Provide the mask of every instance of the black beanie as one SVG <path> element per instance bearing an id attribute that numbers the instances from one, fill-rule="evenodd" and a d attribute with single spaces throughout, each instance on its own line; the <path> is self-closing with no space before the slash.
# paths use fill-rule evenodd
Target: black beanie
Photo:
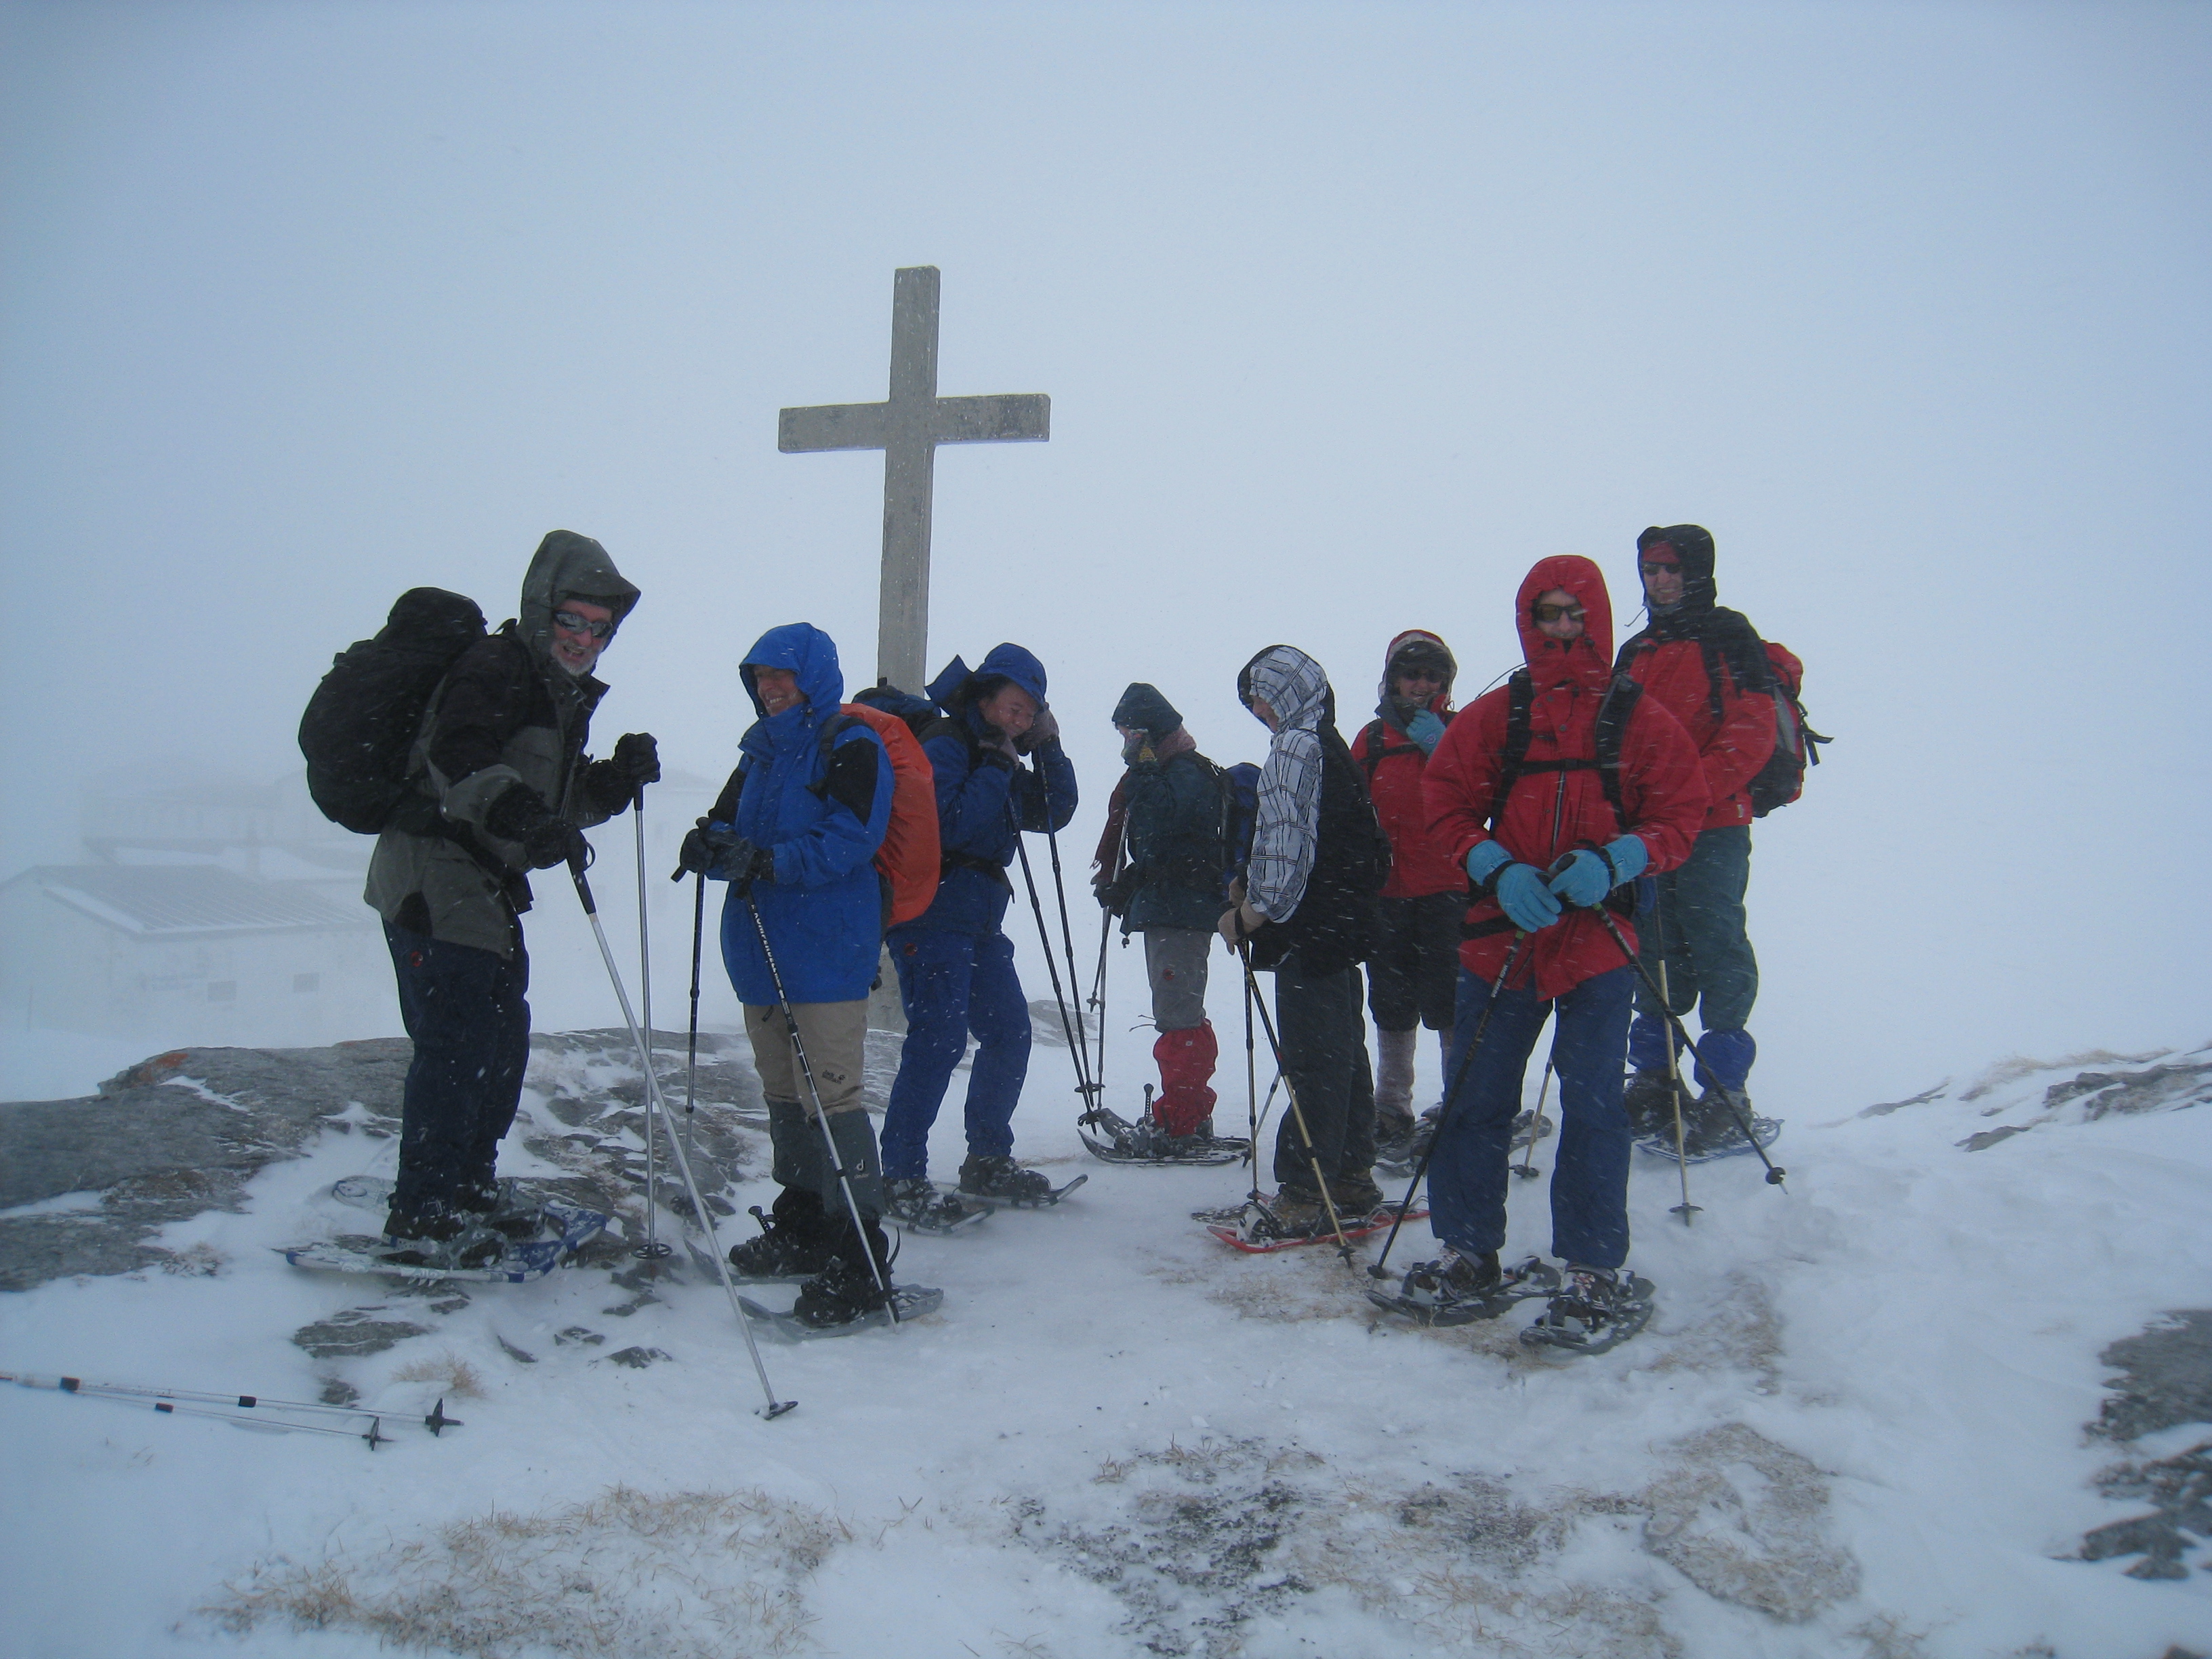
<path id="1" fill-rule="evenodd" d="M 1696 610 L 1711 605 L 1717 593 L 1714 574 L 1716 551 L 1713 536 L 1706 528 L 1692 523 L 1672 526 L 1647 527 L 1637 538 L 1639 556 L 1655 544 L 1664 544 L 1673 550 L 1685 578 L 1685 602 Z"/>
<path id="2" fill-rule="evenodd" d="M 1144 731 L 1156 740 L 1180 727 L 1183 718 L 1155 687 L 1146 683 L 1132 683 L 1125 691 L 1112 714 L 1112 721 L 1115 726 Z"/>

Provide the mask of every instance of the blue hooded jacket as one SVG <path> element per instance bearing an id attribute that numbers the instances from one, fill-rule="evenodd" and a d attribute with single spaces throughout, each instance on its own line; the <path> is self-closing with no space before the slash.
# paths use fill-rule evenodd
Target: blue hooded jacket
<path id="1" fill-rule="evenodd" d="M 1012 889 L 1003 872 L 1016 856 L 1019 830 L 1037 832 L 1064 828 L 1073 817 L 1078 800 L 1074 772 L 1057 738 L 1039 744 L 1029 756 L 1035 769 L 1012 765 L 1001 753 L 978 745 L 991 732 L 976 709 L 980 685 L 994 679 L 1012 680 L 1042 704 L 1046 702 L 1046 672 L 1036 656 L 1017 644 L 1001 643 L 972 672 L 957 656 L 927 689 L 947 718 L 922 743 L 933 768 L 945 868 L 936 897 L 928 910 L 896 931 L 948 931 L 987 937 L 999 932 Z"/>
<path id="2" fill-rule="evenodd" d="M 862 721 L 847 722 L 825 755 L 823 726 L 839 714 L 844 685 L 834 641 L 811 624 L 797 623 L 769 629 L 745 655 L 740 675 L 760 716 L 741 739 L 742 760 L 712 815 L 775 856 L 774 880 L 755 883 L 750 892 L 774 950 L 785 991 L 793 1003 L 852 1001 L 866 998 L 878 966 L 885 893 L 872 861 L 890 821 L 895 780 L 882 740 Z M 725 963 L 739 1000 L 752 1006 L 774 1004 L 777 993 L 744 896 L 733 890 L 726 901 L 720 929 Z M 775 716 L 767 716 L 755 684 L 755 666 L 793 672 L 806 701 Z"/>

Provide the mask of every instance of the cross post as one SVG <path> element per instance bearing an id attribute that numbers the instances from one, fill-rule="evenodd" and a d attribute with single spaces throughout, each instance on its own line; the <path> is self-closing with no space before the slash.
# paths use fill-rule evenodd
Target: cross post
<path id="1" fill-rule="evenodd" d="M 882 448 L 885 455 L 878 670 L 879 678 L 908 692 L 920 693 L 925 685 L 934 448 L 946 443 L 1048 441 L 1051 400 L 1043 393 L 939 398 L 937 389 L 940 273 L 934 266 L 896 270 L 889 398 L 882 403 L 786 408 L 780 410 L 778 448 L 787 453 Z"/>

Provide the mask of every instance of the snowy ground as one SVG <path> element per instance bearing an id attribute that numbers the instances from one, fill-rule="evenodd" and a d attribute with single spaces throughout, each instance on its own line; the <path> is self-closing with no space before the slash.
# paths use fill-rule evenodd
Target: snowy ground
<path id="1" fill-rule="evenodd" d="M 642 1298 L 593 1267 L 455 1297 L 291 1269 L 267 1248 L 297 1236 L 311 1194 L 341 1176 L 388 1166 L 391 1143 L 337 1133 L 257 1178 L 249 1212 L 204 1214 L 162 1238 L 204 1271 L 58 1282 L 0 1300 L 0 1368 L 313 1399 L 334 1380 L 404 1417 L 442 1397 L 466 1425 L 435 1439 L 405 1422 L 380 1451 L 320 1436 L 261 1434 L 48 1392 L 0 1389 L 2 1651 L 44 1656 L 202 1652 L 370 1656 L 392 1641 L 463 1653 L 949 1655 L 1906 1655 L 2129 1659 L 2212 1648 L 2212 1576 L 2149 1583 L 2069 1557 L 2086 1530 L 2130 1513 L 2092 1485 L 2120 1456 L 2170 1455 L 2204 1437 L 2184 1425 L 2122 1449 L 2084 1435 L 2104 1396 L 2100 1349 L 2212 1291 L 2212 1126 L 2203 1052 L 2001 1066 L 1893 1109 L 1846 1097 L 1793 1102 L 1778 1155 L 1790 1191 L 1765 1188 L 1750 1159 L 1692 1170 L 1696 1227 L 1673 1219 L 1674 1171 L 1645 1162 L 1632 1185 L 1637 1265 L 1662 1291 L 1653 1328 L 1613 1356 L 1563 1364 L 1522 1357 L 1512 1326 L 1419 1333 L 1377 1313 L 1327 1250 L 1243 1258 L 1207 1240 L 1186 1214 L 1241 1194 L 1243 1172 L 1107 1168 L 1076 1144 L 1066 1052 L 1041 1046 L 1017 1133 L 1029 1160 L 1091 1180 L 1059 1211 L 1003 1213 L 954 1237 L 908 1239 L 901 1276 L 945 1289 L 943 1310 L 899 1332 L 763 1349 L 776 1389 L 799 1409 L 770 1424 L 721 1292 L 690 1267 Z M 422 1332 L 363 1357 L 313 1358 L 292 1333 L 353 1309 Z M 1513 1250 L 1546 1248 L 1542 1183 L 1516 1184 Z M 1147 1032 L 1117 1036 L 1109 1079 L 1141 1078 Z M 578 1079 L 540 1055 L 530 1105 Z M 957 1103 L 933 1149 L 940 1172 L 959 1159 Z"/>

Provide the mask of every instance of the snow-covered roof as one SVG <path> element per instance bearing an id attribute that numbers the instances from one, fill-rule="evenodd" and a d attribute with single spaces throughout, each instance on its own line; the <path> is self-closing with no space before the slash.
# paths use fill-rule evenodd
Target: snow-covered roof
<path id="1" fill-rule="evenodd" d="M 34 883 L 52 898 L 118 932 L 142 938 L 360 927 L 369 925 L 368 911 L 341 904 L 295 884 L 260 883 L 213 865 L 33 866 L 8 884 Z"/>

